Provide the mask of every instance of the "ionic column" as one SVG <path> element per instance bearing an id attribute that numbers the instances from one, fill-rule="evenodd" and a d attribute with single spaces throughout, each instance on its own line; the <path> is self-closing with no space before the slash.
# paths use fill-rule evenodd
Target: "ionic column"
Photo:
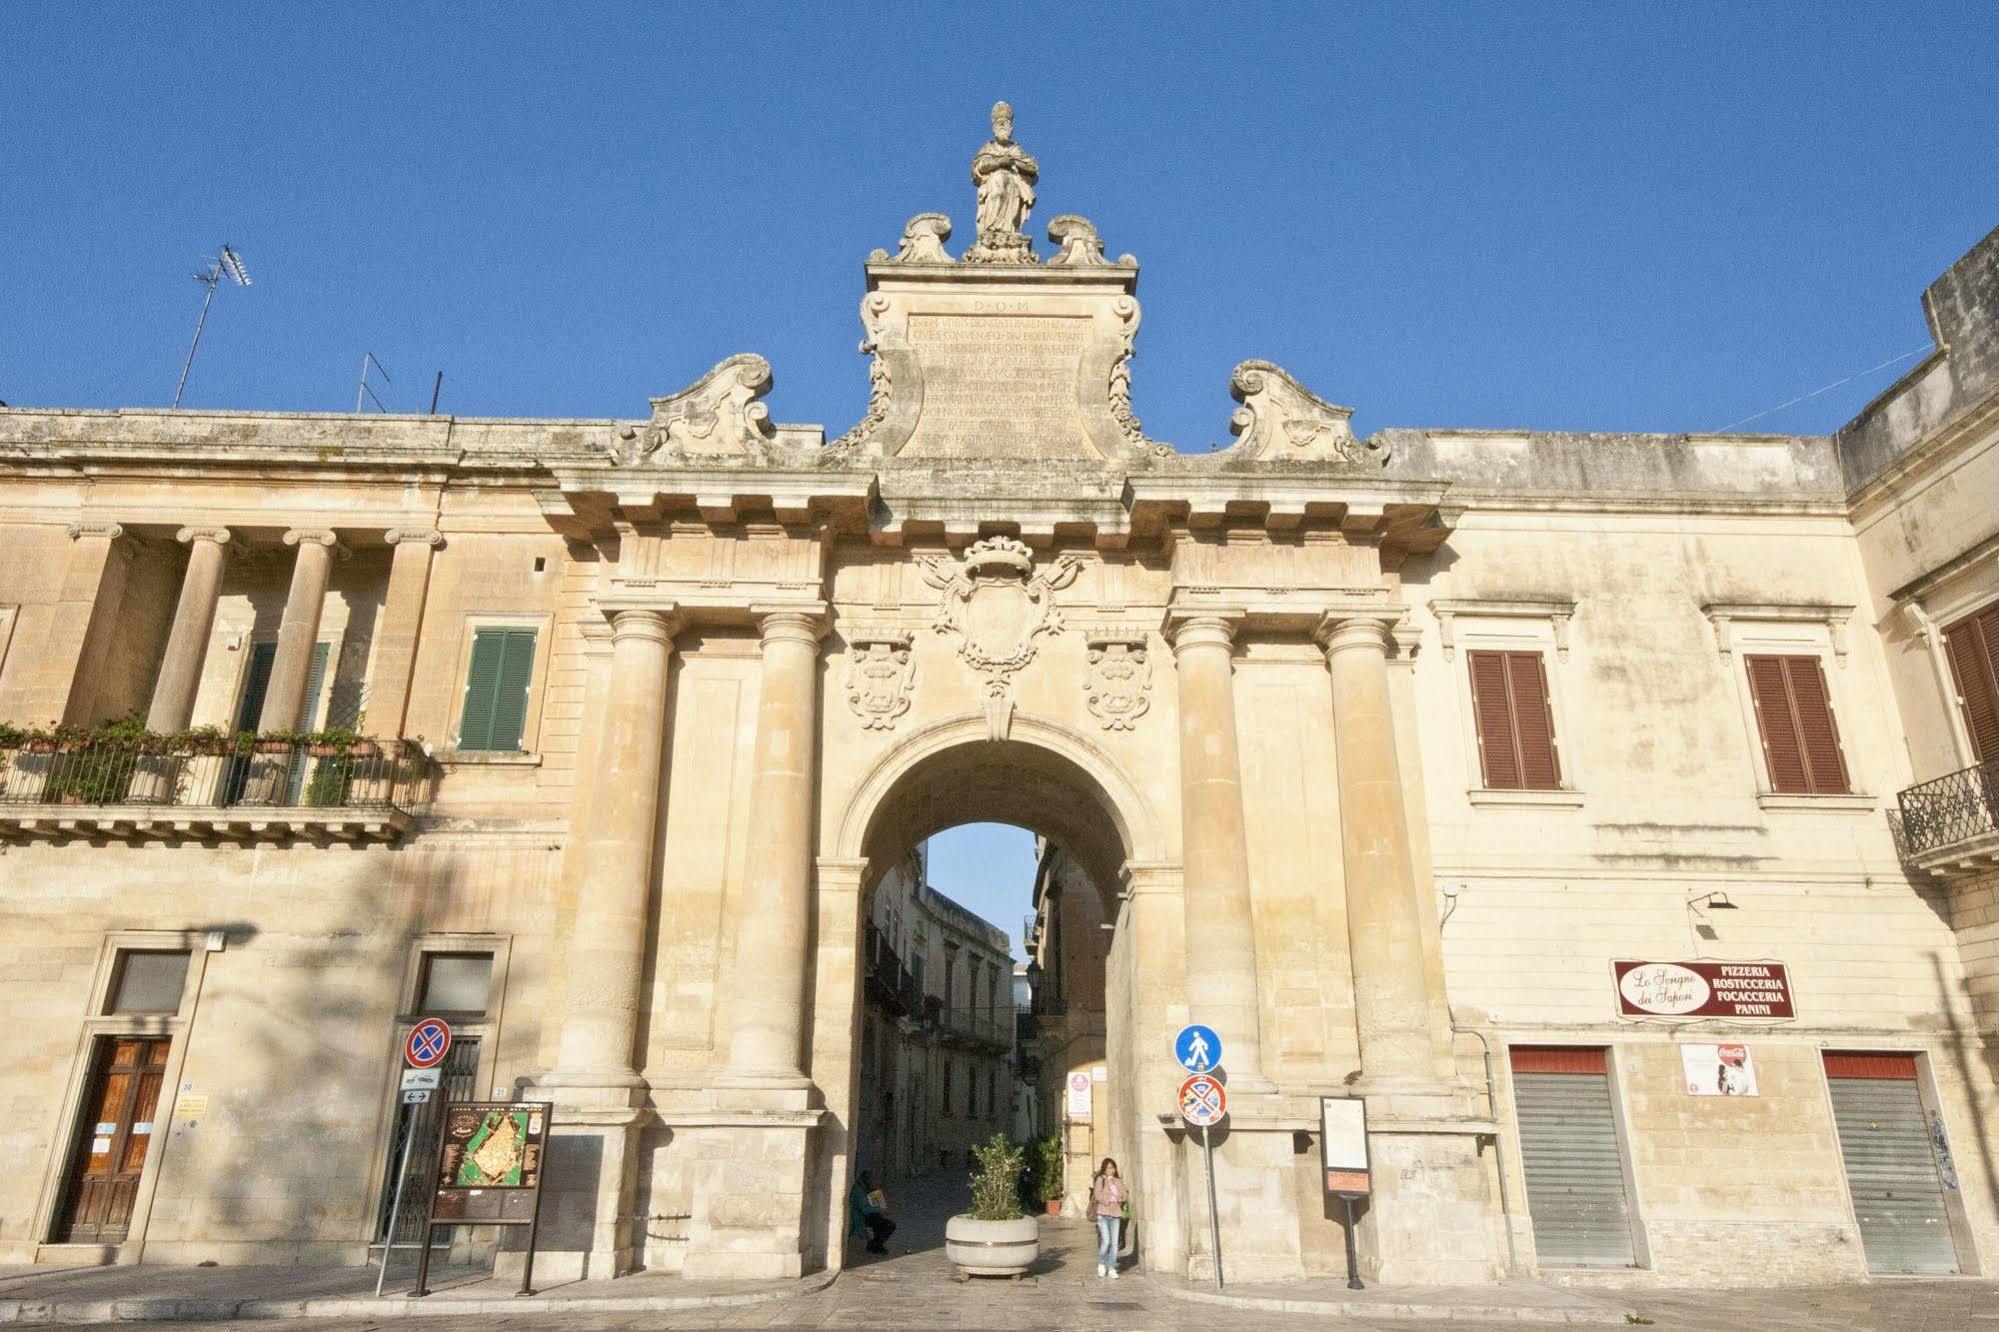
<path id="1" fill-rule="evenodd" d="M 1214 1028 L 1223 1037 L 1231 1090 L 1270 1091 L 1261 1066 L 1255 941 L 1232 678 L 1234 618 L 1224 613 L 1191 613 L 1170 625 L 1178 685 L 1189 1018 Z"/>
<path id="2" fill-rule="evenodd" d="M 223 527 L 184 527 L 177 533 L 177 540 L 190 546 L 185 575 L 147 717 L 147 728 L 155 732 L 172 732 L 185 728 L 190 722 L 216 613 L 231 533 Z"/>
<path id="3" fill-rule="evenodd" d="M 279 630 L 275 655 L 258 724 L 259 731 L 295 729 L 304 714 L 307 688 L 333 559 L 346 553 L 332 530 L 294 530 L 285 533 L 283 542 L 297 548 L 293 574 Z"/>
<path id="4" fill-rule="evenodd" d="M 28 663 L 31 682 L 22 718 L 37 724 L 56 722 L 87 725 L 106 720 L 97 711 L 97 697 L 104 679 L 103 664 L 118 634 L 126 576 L 132 556 L 130 543 L 120 542 L 125 530 L 117 523 L 94 521 L 71 523 L 66 531 L 73 544 L 65 563 L 44 651 Z"/>
<path id="5" fill-rule="evenodd" d="M 1348 926 L 1362 1072 L 1365 1080 L 1435 1080 L 1423 945 L 1412 851 L 1391 714 L 1387 654 L 1392 618 L 1378 613 L 1327 618 L 1320 635 L 1331 673 Z"/>
<path id="6" fill-rule="evenodd" d="M 610 679 L 594 794 L 585 822 L 588 865 L 580 879 L 568 954 L 568 987 L 554 1072 L 544 1082 L 557 1087 L 637 1087 L 643 1085 L 634 1063 L 644 950 L 650 931 L 648 903 L 654 858 L 655 817 L 664 762 L 668 668 L 679 621 L 671 612 L 635 609 L 618 611 L 613 618 Z"/>
<path id="7" fill-rule="evenodd" d="M 812 858 L 811 841 L 819 643 L 828 626 L 823 608 L 813 607 L 770 609 L 760 615 L 762 665 L 751 797 L 752 823 L 732 985 L 732 1036 L 725 1084 L 743 1087 L 800 1088 L 809 1085 L 801 1063 Z"/>
<path id="8" fill-rule="evenodd" d="M 418 645 L 434 551 L 445 542 L 441 532 L 426 528 L 397 528 L 384 533 L 393 551 L 385 602 L 377 640 L 366 710 L 369 733 L 382 738 L 398 738 L 403 734 L 414 663 Z"/>

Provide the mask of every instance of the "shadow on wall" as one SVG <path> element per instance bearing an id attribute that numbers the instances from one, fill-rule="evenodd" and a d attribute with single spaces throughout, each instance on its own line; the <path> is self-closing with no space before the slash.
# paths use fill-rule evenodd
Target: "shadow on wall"
<path id="1" fill-rule="evenodd" d="M 1999 1208 L 1999 1163 L 1995 1163 L 1990 1140 L 1986 1102 L 1975 1079 L 1974 1060 L 1982 1062 L 1987 1083 L 1999 1079 L 1999 1042 L 1994 1036 L 1974 1030 L 1967 1032 L 1952 1000 L 1951 987 L 1938 954 L 1932 951 L 1930 955 L 1939 1000 L 1938 1009 L 1949 1029 L 1951 1058 L 1971 1116 L 1973 1139 L 1982 1166 L 1991 1205 Z M 1957 986 L 1969 1012 L 1977 1012 L 1969 981 L 1961 981 Z"/>
<path id="2" fill-rule="evenodd" d="M 262 908 L 262 920 L 227 925 L 229 948 L 212 963 L 203 988 L 184 1075 L 215 1084 L 207 1121 L 174 1136 L 161 1183 L 161 1199 L 177 1195 L 188 1205 L 177 1234 L 167 1235 L 155 1220 L 151 1236 L 183 1247 L 175 1258 L 241 1261 L 238 1244 L 296 1244 L 321 1249 L 349 1245 L 357 1255 L 372 1236 L 382 1168 L 376 1157 L 391 1113 L 394 1022 L 408 943 L 432 883 L 397 893 L 386 849 L 293 848 L 259 854 L 258 866 L 243 890 Z"/>

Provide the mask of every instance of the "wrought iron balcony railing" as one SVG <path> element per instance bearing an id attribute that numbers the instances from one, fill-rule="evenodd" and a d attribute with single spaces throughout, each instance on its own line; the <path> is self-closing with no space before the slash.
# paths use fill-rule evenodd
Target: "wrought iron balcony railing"
<path id="1" fill-rule="evenodd" d="M 175 832 L 220 836 L 320 828 L 336 836 L 369 839 L 398 835 L 432 794 L 436 768 L 417 743 L 397 740 L 340 745 L 263 741 L 252 744 L 179 749 L 130 746 L 89 741 L 25 744 L 0 748 L 0 835 L 148 834 Z"/>
<path id="2" fill-rule="evenodd" d="M 1890 816 L 1904 860 L 1922 864 L 1944 853 L 1999 833 L 1999 760 L 1993 760 L 1904 789 L 1898 796 L 1898 810 Z"/>

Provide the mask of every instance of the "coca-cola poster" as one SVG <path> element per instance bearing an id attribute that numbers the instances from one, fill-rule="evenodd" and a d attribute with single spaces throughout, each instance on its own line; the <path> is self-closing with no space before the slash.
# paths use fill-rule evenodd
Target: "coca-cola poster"
<path id="1" fill-rule="evenodd" d="M 1686 1044 L 1680 1046 L 1687 1094 L 1697 1096 L 1753 1097 L 1759 1094 L 1749 1046 L 1742 1043 Z"/>
<path id="2" fill-rule="evenodd" d="M 1672 962 L 1618 961 L 1612 963 L 1620 1015 L 1635 1017 L 1714 1017 L 1736 1019 L 1791 1019 L 1796 1016 L 1785 964 L 1769 961 L 1738 962 L 1705 960 Z"/>

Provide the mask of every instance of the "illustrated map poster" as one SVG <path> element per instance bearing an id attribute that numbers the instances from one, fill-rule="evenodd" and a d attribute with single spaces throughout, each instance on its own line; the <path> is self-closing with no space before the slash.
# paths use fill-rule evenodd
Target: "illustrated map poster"
<path id="1" fill-rule="evenodd" d="M 454 1102 L 446 1108 L 433 1221 L 498 1224 L 527 1223 L 533 1218 L 545 1152 L 550 1106 L 541 1102 Z"/>

